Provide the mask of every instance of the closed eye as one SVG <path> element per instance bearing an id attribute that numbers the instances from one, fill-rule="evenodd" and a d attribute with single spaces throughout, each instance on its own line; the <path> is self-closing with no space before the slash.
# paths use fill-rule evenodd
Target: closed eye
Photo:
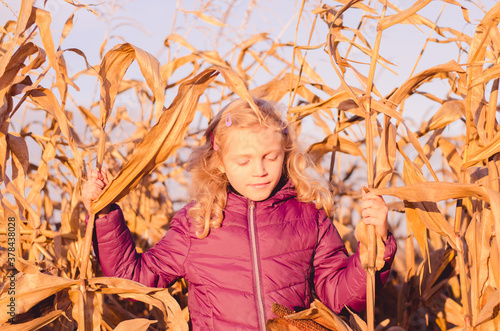
<path id="1" fill-rule="evenodd" d="M 244 166 L 248 164 L 249 164 L 249 160 L 245 160 L 247 161 L 243 161 L 235 162 L 240 166 Z"/>

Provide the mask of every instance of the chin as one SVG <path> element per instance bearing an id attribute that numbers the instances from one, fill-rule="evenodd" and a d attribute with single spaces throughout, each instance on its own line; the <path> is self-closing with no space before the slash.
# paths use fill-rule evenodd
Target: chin
<path id="1" fill-rule="evenodd" d="M 254 194 L 250 194 L 248 197 L 249 199 L 257 202 L 265 200 L 270 197 L 271 192 L 266 192 L 268 193 Z"/>

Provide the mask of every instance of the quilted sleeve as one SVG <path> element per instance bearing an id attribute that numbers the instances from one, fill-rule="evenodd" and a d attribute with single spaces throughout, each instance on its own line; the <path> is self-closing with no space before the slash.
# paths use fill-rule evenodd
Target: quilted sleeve
<path id="1" fill-rule="evenodd" d="M 349 257 L 343 242 L 338 232 L 332 222 L 326 215 L 323 210 L 319 212 L 319 225 L 318 239 L 313 262 L 314 272 L 314 285 L 316 293 L 319 299 L 337 314 L 341 312 L 345 306 L 357 312 L 361 312 L 366 307 L 366 272 L 362 267 L 358 253 Z M 391 233 L 386 243 L 384 258 L 386 262 L 384 266 L 376 275 L 376 290 L 380 290 L 388 279 L 391 267 L 396 251 L 396 243 L 394 238 Z"/>
<path id="2" fill-rule="evenodd" d="M 118 205 L 113 204 L 108 215 L 95 220 L 95 229 L 93 239 L 93 247 L 105 276 L 130 279 L 151 287 L 165 287 L 172 283 L 178 278 L 185 275 L 184 264 L 186 260 L 190 245 L 190 238 L 186 215 L 186 208 L 181 209 L 173 218 L 169 229 L 164 236 L 153 248 L 142 254 L 137 253 L 131 232 L 126 225 L 122 211 Z"/>

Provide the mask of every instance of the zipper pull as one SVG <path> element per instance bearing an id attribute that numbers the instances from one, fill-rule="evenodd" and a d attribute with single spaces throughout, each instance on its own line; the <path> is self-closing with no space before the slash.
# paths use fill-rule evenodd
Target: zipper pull
<path id="1" fill-rule="evenodd" d="M 255 208 L 254 201 L 250 201 L 250 206 L 248 207 L 252 210 Z"/>

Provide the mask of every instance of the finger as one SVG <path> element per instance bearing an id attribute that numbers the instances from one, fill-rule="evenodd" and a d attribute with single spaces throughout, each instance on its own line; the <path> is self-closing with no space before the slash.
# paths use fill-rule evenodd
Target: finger
<path id="1" fill-rule="evenodd" d="M 97 170 L 91 170 L 90 178 L 93 179 L 97 179 L 98 177 Z"/>
<path id="2" fill-rule="evenodd" d="M 372 208 L 375 209 L 384 209 L 386 208 L 386 204 L 382 202 L 375 200 L 363 200 L 361 204 L 361 208 L 364 209 Z"/>
<path id="3" fill-rule="evenodd" d="M 375 206 L 385 206 L 387 205 L 381 196 L 374 196 L 372 197 L 368 197 L 363 200 L 362 199 L 362 204 L 369 205 L 369 204 Z"/>
<path id="4" fill-rule="evenodd" d="M 370 193 L 365 193 L 363 197 L 363 200 L 373 200 L 382 202 L 386 203 L 385 202 L 382 196 L 374 194 L 369 192 Z"/>
<path id="5" fill-rule="evenodd" d="M 107 173 L 107 169 L 103 167 L 101 170 L 102 178 L 102 179 L 106 186 L 107 185 L 109 184 L 109 181 Z"/>
<path id="6" fill-rule="evenodd" d="M 92 179 L 94 180 L 90 181 L 89 182 L 90 187 L 97 187 L 101 189 L 105 187 L 105 185 L 106 185 L 104 181 L 100 179 Z"/>
<path id="7" fill-rule="evenodd" d="M 377 222 L 384 222 L 387 216 L 387 214 L 383 212 L 370 209 L 362 211 L 362 215 L 363 219 L 368 219 L 368 218 L 377 220 Z"/>

